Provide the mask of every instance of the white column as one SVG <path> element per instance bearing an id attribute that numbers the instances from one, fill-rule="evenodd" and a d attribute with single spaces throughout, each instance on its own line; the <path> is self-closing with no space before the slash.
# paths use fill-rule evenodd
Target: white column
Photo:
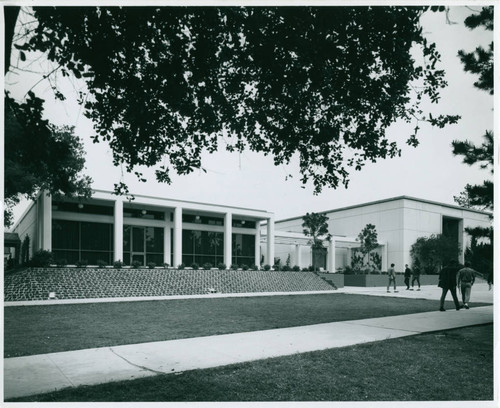
<path id="1" fill-rule="evenodd" d="M 346 266 L 352 266 L 352 249 L 353 248 L 349 247 L 347 249 L 347 259 Z"/>
<path id="2" fill-rule="evenodd" d="M 41 194 L 42 206 L 42 222 L 41 245 L 41 249 L 51 251 L 52 249 L 52 198 L 47 192 L 43 191 Z"/>
<path id="3" fill-rule="evenodd" d="M 123 201 L 119 198 L 115 201 L 114 208 L 114 261 L 123 261 Z"/>
<path id="4" fill-rule="evenodd" d="M 164 249 L 163 247 L 164 255 L 164 263 L 167 264 L 172 265 L 171 262 L 171 232 L 170 213 L 169 211 L 165 211 L 164 216 L 165 221 L 164 232 Z"/>
<path id="5" fill-rule="evenodd" d="M 274 263 L 274 249 L 275 251 L 274 244 L 274 240 L 275 236 L 274 233 L 275 229 L 274 220 L 274 216 L 271 216 L 271 217 L 267 219 L 267 256 L 266 263 L 270 265 L 272 267 Z"/>
<path id="6" fill-rule="evenodd" d="M 232 262 L 232 215 L 230 212 L 226 212 L 224 219 L 224 262 L 229 269 Z"/>
<path id="7" fill-rule="evenodd" d="M 174 245 L 173 260 L 173 266 L 176 267 L 182 263 L 182 207 L 176 207 L 174 210 L 174 240 L 173 247 Z"/>
<path id="8" fill-rule="evenodd" d="M 336 244 L 334 239 L 331 239 L 331 240 L 328 245 L 328 250 L 327 255 L 328 259 L 327 262 L 327 266 L 328 272 L 333 273 L 335 273 L 335 252 Z"/>
<path id="9" fill-rule="evenodd" d="M 303 267 L 302 264 L 301 249 L 301 245 L 299 244 L 295 244 L 295 265 L 297 265 L 302 268 Z"/>
<path id="10" fill-rule="evenodd" d="M 261 257 L 260 250 L 260 240 L 261 236 L 260 231 L 260 222 L 258 221 L 256 222 L 255 241 L 255 264 L 257 267 L 261 267 L 260 262 Z"/>

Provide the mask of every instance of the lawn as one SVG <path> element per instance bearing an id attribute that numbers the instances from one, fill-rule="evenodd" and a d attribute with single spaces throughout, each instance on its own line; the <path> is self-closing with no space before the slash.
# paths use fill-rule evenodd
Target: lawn
<path id="1" fill-rule="evenodd" d="M 341 294 L 331 294 L 234 298 L 217 298 L 178 300 L 38 306 L 4 307 L 4 357 L 10 357 L 100 347 L 232 333 L 279 328 L 422 312 L 437 310 L 439 301 Z M 452 308 L 452 302 L 448 302 L 447 307 Z"/>
<path id="2" fill-rule="evenodd" d="M 307 353 L 204 370 L 196 370 L 174 375 L 163 375 L 130 381 L 74 388 L 13 401 L 190 401 L 426 401 L 493 400 L 493 325 L 485 325 L 419 335 L 336 349 Z"/>

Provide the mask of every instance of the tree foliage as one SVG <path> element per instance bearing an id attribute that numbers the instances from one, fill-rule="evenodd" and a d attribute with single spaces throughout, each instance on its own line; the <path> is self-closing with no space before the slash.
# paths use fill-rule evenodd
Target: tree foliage
<path id="1" fill-rule="evenodd" d="M 440 234 L 436 235 L 432 235 L 429 237 L 419 237 L 410 249 L 410 254 L 414 265 L 416 265 L 423 272 L 429 274 L 437 274 L 441 266 L 447 264 L 448 261 L 452 259 L 457 260 L 461 252 L 457 241 Z"/>
<path id="2" fill-rule="evenodd" d="M 32 199 L 42 190 L 47 190 L 54 195 L 90 197 L 91 179 L 81 174 L 85 164 L 83 147 L 80 141 L 73 133 L 73 127 L 55 127 L 43 118 L 43 101 L 30 92 L 25 103 L 17 103 L 7 93 L 5 99 L 5 137 L 4 141 L 5 153 L 4 186 L 5 213 L 4 224 L 9 227 L 12 222 L 12 207 L 17 204 L 22 196 Z"/>
<path id="3" fill-rule="evenodd" d="M 159 181 L 170 182 L 171 170 L 184 175 L 202 167 L 202 152 L 215 152 L 223 143 L 228 151 L 250 150 L 272 156 L 276 165 L 287 164 L 296 154 L 299 159 L 302 183 L 312 181 L 316 194 L 325 186 L 335 188 L 341 183 L 347 186 L 351 169 L 360 170 L 365 162 L 400 155 L 400 147 L 386 137 L 386 129 L 397 120 L 416 121 L 415 131 L 405 142 L 417 146 L 418 121 L 423 119 L 438 127 L 458 121 L 458 116 L 440 115 L 435 117 L 422 111 L 421 102 L 426 98 L 438 103 L 439 92 L 446 84 L 443 71 L 438 66 L 440 55 L 434 44 L 428 44 L 418 21 L 425 8 L 411 7 L 51 7 L 34 7 L 34 14 L 38 22 L 29 39 L 14 44 L 24 57 L 31 51 L 46 51 L 48 59 L 57 63 L 62 74 L 85 79 L 89 93 L 80 97 L 87 117 L 93 120 L 95 132 L 94 141 L 108 141 L 112 149 L 115 164 L 124 163 L 142 179 L 137 166 L 157 166 L 156 176 Z"/>
<path id="4" fill-rule="evenodd" d="M 361 268 L 374 266 L 376 265 L 370 265 L 372 259 L 370 255 L 371 252 L 378 247 L 378 236 L 376 228 L 373 224 L 367 224 L 361 231 L 358 236 L 356 240 L 360 242 L 360 247 L 359 249 L 362 255 L 361 257 L 354 262 L 354 264 Z"/>
<path id="5" fill-rule="evenodd" d="M 303 218 L 302 226 L 304 235 L 310 237 L 309 245 L 311 246 L 312 252 L 312 264 L 314 271 L 316 269 L 318 258 L 323 253 L 324 241 L 331 241 L 331 235 L 328 230 L 328 218 L 326 214 L 314 213 L 307 213 Z"/>
<path id="6" fill-rule="evenodd" d="M 494 65 L 493 40 L 487 50 L 480 46 L 472 52 L 459 51 L 459 56 L 464 66 L 464 71 L 479 75 L 479 80 L 474 84 L 478 89 L 483 90 L 493 95 L 494 86 L 493 75 Z M 488 170 L 492 175 L 494 170 L 494 136 L 492 131 L 486 131 L 483 137 L 483 143 L 477 146 L 469 140 L 462 141 L 456 140 L 452 142 L 453 154 L 464 157 L 462 162 L 470 166 L 477 164 L 483 169 Z M 486 180 L 481 184 L 473 185 L 467 184 L 459 196 L 454 197 L 455 201 L 462 207 L 493 211 L 494 205 L 494 183 L 490 180 Z M 471 15 L 465 19 L 465 25 L 471 29 L 481 27 L 487 30 L 493 30 L 493 6 L 483 7 L 480 13 Z M 492 244 L 493 232 L 492 228 L 466 228 L 467 232 L 475 239 L 482 237 L 491 237 Z"/>
<path id="7" fill-rule="evenodd" d="M 307 213 L 303 217 L 303 221 L 302 226 L 304 235 L 305 235 L 311 238 L 309 243 L 312 248 L 323 248 L 324 241 L 330 241 L 332 236 L 328 230 L 328 218 L 326 214 L 317 213 L 311 212 L 313 213 Z"/>
<path id="8" fill-rule="evenodd" d="M 360 250 L 365 255 L 369 254 L 370 252 L 378 247 L 378 236 L 376 228 L 373 224 L 367 224 L 359 234 L 357 238 L 361 245 Z"/>

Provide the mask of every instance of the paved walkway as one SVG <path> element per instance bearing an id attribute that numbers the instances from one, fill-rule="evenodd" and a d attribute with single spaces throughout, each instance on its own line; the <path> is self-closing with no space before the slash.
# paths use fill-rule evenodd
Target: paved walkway
<path id="1" fill-rule="evenodd" d="M 127 380 L 161 374 L 177 373 L 189 370 L 206 368 L 339 347 L 414 335 L 422 333 L 488 323 L 493 323 L 493 305 L 457 311 L 433 312 L 321 324 L 297 327 L 185 339 L 90 349 L 4 359 L 4 399 L 33 395 L 73 386 L 90 385 L 114 381 Z M 380 288 L 372 288 L 372 294 L 378 293 Z"/>

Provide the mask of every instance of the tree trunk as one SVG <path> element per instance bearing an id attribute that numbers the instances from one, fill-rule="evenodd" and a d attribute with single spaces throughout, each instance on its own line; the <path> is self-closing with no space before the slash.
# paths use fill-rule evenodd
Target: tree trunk
<path id="1" fill-rule="evenodd" d="M 20 9 L 20 6 L 8 6 L 4 8 L 5 37 L 5 56 L 4 60 L 5 62 L 4 71 L 4 75 L 9 71 L 11 59 L 11 55 L 12 45 L 15 27 Z"/>

